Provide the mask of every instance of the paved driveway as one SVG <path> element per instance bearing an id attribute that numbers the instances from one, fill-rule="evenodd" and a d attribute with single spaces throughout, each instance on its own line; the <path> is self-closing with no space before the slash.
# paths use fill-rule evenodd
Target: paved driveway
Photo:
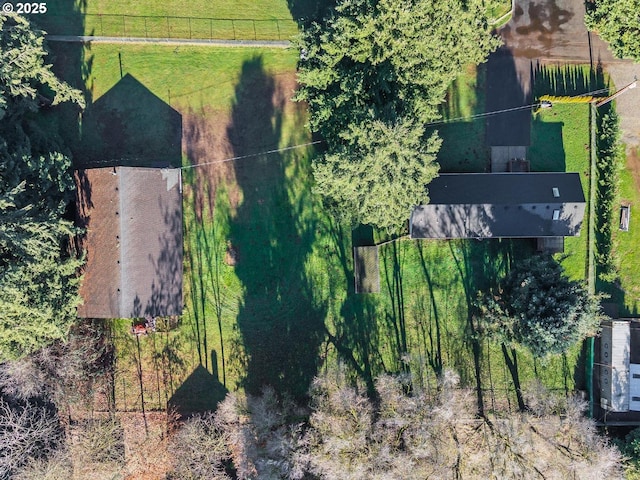
<path id="1" fill-rule="evenodd" d="M 606 43 L 595 34 L 589 33 L 584 25 L 584 0 L 516 0 L 513 16 L 509 23 L 498 31 L 506 46 L 491 56 L 488 63 L 487 84 L 487 111 L 527 104 L 530 99 L 532 71 L 538 63 L 552 65 L 600 63 L 611 76 L 618 89 L 633 81 L 634 75 L 640 76 L 640 64 L 615 59 L 609 51 Z M 617 103 L 617 110 L 620 115 L 624 142 L 631 146 L 640 145 L 640 87 L 625 93 Z M 511 115 L 508 121 L 487 118 L 487 140 L 490 145 L 495 145 L 498 138 L 511 138 L 508 144 L 522 140 L 528 140 L 528 135 L 523 135 L 521 122 L 528 122 L 524 115 Z M 518 82 L 518 88 L 505 85 L 514 80 Z"/>

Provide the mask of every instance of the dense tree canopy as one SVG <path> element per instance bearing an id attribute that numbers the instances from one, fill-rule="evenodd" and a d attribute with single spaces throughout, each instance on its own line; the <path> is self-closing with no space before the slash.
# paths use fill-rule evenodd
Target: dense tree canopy
<path id="1" fill-rule="evenodd" d="M 640 18 L 638 14 L 640 10 L 640 0 L 597 0 L 586 5 L 590 6 L 585 17 L 585 21 L 588 28 L 597 32 L 602 38 L 608 42 L 615 55 L 620 58 L 632 58 L 640 62 Z"/>
<path id="2" fill-rule="evenodd" d="M 534 256 L 515 264 L 497 290 L 482 297 L 479 304 L 482 314 L 479 319 L 482 332 L 491 337 L 506 344 L 519 344 L 528 348 L 538 357 L 565 352 L 568 348 L 596 331 L 602 317 L 597 296 L 590 295 L 582 283 L 571 280 L 564 275 L 561 265 L 550 256 Z"/>
<path id="3" fill-rule="evenodd" d="M 46 64 L 44 60 L 47 54 L 44 48 L 44 38 L 41 31 L 32 29 L 28 21 L 19 15 L 3 14 L 0 18 L 0 119 L 7 115 L 14 120 L 24 114 L 26 110 L 36 111 L 40 103 L 50 103 L 54 105 L 66 101 L 73 101 L 83 106 L 84 101 L 80 93 L 58 79 L 51 70 L 51 66 Z"/>
<path id="4" fill-rule="evenodd" d="M 442 141 L 434 134 L 424 140 L 422 127 L 411 122 L 389 125 L 379 120 L 375 120 L 366 125 L 352 125 L 349 132 L 344 134 L 352 143 L 338 146 L 334 152 L 326 154 L 323 159 L 314 165 L 314 174 L 319 190 L 340 205 L 351 205 L 349 213 L 366 223 L 391 230 L 398 226 L 398 222 L 408 218 L 407 206 L 416 205 L 418 200 L 426 201 L 428 197 L 427 181 L 437 176 L 438 167 L 434 159 Z M 352 150 L 354 144 L 360 146 L 356 156 Z"/>
<path id="5" fill-rule="evenodd" d="M 320 193 L 352 220 L 390 229 L 396 229 L 407 219 L 412 206 L 426 201 L 425 185 L 438 173 L 435 157 L 440 145 L 434 136 L 419 147 L 426 123 L 438 118 L 438 105 L 443 101 L 446 90 L 465 65 L 480 63 L 499 42 L 489 34 L 485 11 L 481 1 L 446 0 L 438 2 L 419 0 L 400 2 L 393 0 L 342 0 L 327 20 L 306 27 L 299 40 L 301 55 L 299 70 L 300 87 L 296 99 L 308 102 L 310 114 L 309 125 L 312 131 L 320 133 L 327 142 L 327 154 L 318 160 L 315 169 Z M 348 180 L 351 188 L 343 188 Z"/>
<path id="6" fill-rule="evenodd" d="M 36 119 L 40 107 L 70 100 L 83 105 L 81 94 L 56 78 L 44 61 L 45 54 L 42 33 L 31 29 L 27 21 L 16 15 L 2 15 L 0 19 L 0 288 L 0 360 L 19 357 L 65 335 L 71 322 L 75 319 L 75 307 L 78 303 L 76 272 L 81 263 L 79 259 L 64 255 L 63 243 L 74 233 L 73 222 L 63 219 L 63 215 L 73 196 L 73 183 L 70 160 L 55 149 L 48 137 L 51 133 L 39 128 Z"/>

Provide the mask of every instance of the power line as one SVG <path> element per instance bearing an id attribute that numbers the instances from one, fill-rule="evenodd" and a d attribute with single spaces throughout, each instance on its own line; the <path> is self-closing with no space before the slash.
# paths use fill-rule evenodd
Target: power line
<path id="1" fill-rule="evenodd" d="M 483 113 L 462 117 L 458 117 L 450 119 L 445 119 L 425 124 L 425 126 L 429 126 L 445 124 L 463 120 L 470 120 L 508 112 L 523 110 L 542 106 L 541 102 L 506 109 Z M 573 96 L 575 97 L 584 97 L 609 91 L 608 87 L 600 89 Z"/>
<path id="2" fill-rule="evenodd" d="M 286 147 L 245 155 L 227 158 L 204 163 L 185 166 L 180 167 L 180 169 L 187 169 L 234 161 L 239 160 L 278 153 L 319 144 L 325 141 L 319 140 L 302 144 L 298 144 Z M 489 112 L 481 113 L 464 117 L 459 117 L 426 123 L 425 126 L 431 126 L 452 123 L 463 120 L 470 120 L 499 114 L 528 109 L 541 106 L 543 103 L 538 102 L 532 104 L 516 107 Z M 576 97 L 587 96 L 608 91 L 607 88 L 597 90 L 574 96 Z M 111 163 L 111 160 L 96 161 L 92 163 Z"/>
<path id="3" fill-rule="evenodd" d="M 193 168 L 215 164 L 229 162 L 253 157 L 278 153 L 322 143 L 324 141 L 318 140 L 319 141 L 310 142 L 302 144 L 293 145 L 288 147 L 261 152 L 240 156 L 233 157 L 229 158 L 205 163 L 197 164 L 190 165 L 181 167 L 181 169 L 186 169 Z"/>
<path id="4" fill-rule="evenodd" d="M 464 117 L 458 117 L 450 119 L 444 119 L 439 121 L 427 123 L 426 122 L 425 126 L 429 126 L 450 123 L 454 123 L 457 121 L 474 119 L 504 113 L 528 109 L 541 105 L 539 102 L 534 104 L 527 105 L 506 109 L 483 113 L 473 115 Z"/>

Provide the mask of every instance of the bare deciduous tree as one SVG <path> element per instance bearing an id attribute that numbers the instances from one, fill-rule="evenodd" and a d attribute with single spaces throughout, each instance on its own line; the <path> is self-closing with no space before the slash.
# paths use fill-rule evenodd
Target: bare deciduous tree
<path id="1" fill-rule="evenodd" d="M 298 444 L 300 426 L 291 420 L 297 413 L 294 404 L 278 399 L 273 389 L 266 389 L 261 396 L 257 397 L 234 393 L 228 395 L 224 401 L 220 403 L 216 412 L 195 416 L 188 420 L 178 431 L 172 441 L 172 450 L 175 461 L 175 469 L 172 478 L 179 479 L 228 479 L 227 469 L 233 469 L 236 478 L 242 480 L 296 478 L 292 473 L 295 467 L 293 460 L 295 450 Z"/>
<path id="2" fill-rule="evenodd" d="M 512 479 L 621 478 L 621 460 L 619 452 L 597 433 L 593 422 L 584 416 L 584 404 L 577 399 L 554 395 L 539 386 L 529 391 L 531 411 L 488 415 L 482 418 L 477 417 L 469 393 L 457 387 L 457 375 L 444 371 L 438 389 L 432 394 L 413 388 L 398 377 L 383 376 L 376 381 L 377 402 L 372 402 L 362 393 L 364 389 L 347 385 L 338 377 L 317 379 L 313 388 L 314 410 L 309 421 L 309 428 L 300 449 L 298 459 L 303 465 L 302 471 L 308 471 L 321 478 L 350 480 L 371 479 L 375 480 L 441 478 L 497 478 Z"/>
<path id="3" fill-rule="evenodd" d="M 226 480 L 231 478 L 225 473 L 225 465 L 230 459 L 230 454 L 227 444 L 227 435 L 217 426 L 214 415 L 211 411 L 201 415 L 195 415 L 185 422 L 172 439 L 170 450 L 174 458 L 174 471 L 170 474 L 170 479 L 199 480 Z"/>
<path id="4" fill-rule="evenodd" d="M 24 466 L 12 476 L 12 480 L 69 480 L 73 478 L 73 466 L 69 458 L 68 453 L 65 449 L 60 449 L 47 458 L 36 458 L 32 459 Z"/>
<path id="5" fill-rule="evenodd" d="M 0 397 L 0 478 L 7 478 L 32 458 L 43 458 L 54 452 L 62 440 L 62 433 L 57 416 L 48 408 L 31 403 L 17 404 L 10 404 Z"/>

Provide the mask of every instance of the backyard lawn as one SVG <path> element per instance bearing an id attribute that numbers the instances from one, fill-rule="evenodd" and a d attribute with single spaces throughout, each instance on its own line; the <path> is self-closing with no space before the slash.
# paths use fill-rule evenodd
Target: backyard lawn
<path id="1" fill-rule="evenodd" d="M 471 119 L 473 115 L 484 112 L 485 70 L 483 66 L 468 66 L 465 72 L 457 78 L 449 88 L 447 92 L 446 102 L 441 106 L 441 114 L 446 121 L 430 128 L 438 131 L 443 141 L 438 157 L 442 172 L 450 173 L 467 172 L 479 172 L 488 171 L 490 163 L 490 154 L 489 149 L 485 144 L 485 118 Z"/>
<path id="2" fill-rule="evenodd" d="M 532 171 L 563 171 L 580 173 L 585 198 L 588 202 L 589 174 L 589 104 L 564 104 L 558 103 L 548 110 L 542 110 L 535 115 L 532 122 L 531 145 L 529 156 Z M 587 218 L 585 213 L 585 220 L 582 225 L 580 236 L 565 238 L 565 251 L 568 256 L 561 261 L 566 272 L 571 278 L 585 280 L 587 264 Z M 587 205 L 585 212 L 589 211 Z"/>
<path id="3" fill-rule="evenodd" d="M 52 34 L 81 34 L 103 36 L 147 37 L 154 38 L 239 39 L 286 40 L 297 33 L 297 26 L 290 11 L 286 0 L 217 0 L 173 1 L 160 2 L 155 0 L 134 1 L 128 0 L 88 0 L 81 8 L 73 2 L 59 0 L 47 3 L 48 12 L 44 15 L 34 15 L 33 19 L 47 31 Z"/>
<path id="4" fill-rule="evenodd" d="M 620 289 L 622 293 L 621 305 L 622 309 L 621 313 L 635 315 L 640 314 L 640 282 L 637 275 L 640 270 L 640 221 L 637 208 L 640 204 L 640 161 L 637 150 L 632 150 L 626 154 L 624 167 L 619 173 L 619 187 L 618 194 L 614 203 L 613 226 L 613 247 L 612 251 L 620 277 Z M 620 204 L 631 205 L 631 214 L 629 231 L 620 231 L 618 227 L 619 215 L 619 208 Z"/>
<path id="5" fill-rule="evenodd" d="M 146 410 L 171 407 L 183 412 L 213 408 L 226 392 L 241 389 L 257 393 L 266 382 L 295 397 L 304 396 L 317 370 L 342 360 L 355 374 L 371 379 L 386 371 L 399 372 L 408 369 L 430 379 L 445 367 L 458 370 L 465 386 L 481 388 L 486 409 L 501 408 L 515 403 L 513 385 L 499 346 L 474 339 L 470 303 L 503 273 L 505 264 L 531 252 L 528 241 L 400 241 L 380 247 L 381 294 L 354 295 L 351 228 L 335 222 L 313 192 L 310 161 L 315 152 L 309 147 L 266 155 L 259 153 L 310 141 L 304 106 L 292 103 L 297 57 L 295 51 L 154 46 L 121 46 L 98 44 L 85 51 L 87 86 L 95 102 L 111 89 L 127 73 L 182 115 L 184 239 L 184 313 L 178 325 L 138 339 L 129 333 L 130 320 L 117 320 L 112 323 L 117 353 L 115 392 L 119 410 L 141 410 L 143 394 Z M 578 345 L 567 355 L 537 363 L 525 350 L 518 350 L 519 378 L 525 387 L 536 377 L 550 388 L 572 391 L 582 376 Z M 445 128 L 442 133 L 450 152 L 463 148 L 470 152 L 469 163 L 454 165 L 455 156 L 443 150 L 443 169 L 473 171 L 486 163 L 483 123 L 478 122 L 464 147 L 457 147 Z M 444 113 L 453 119 L 477 112 L 483 100 L 474 96 L 475 70 L 470 70 L 449 93 L 457 103 Z M 235 161 L 221 161 L 234 157 L 244 157 Z"/>

